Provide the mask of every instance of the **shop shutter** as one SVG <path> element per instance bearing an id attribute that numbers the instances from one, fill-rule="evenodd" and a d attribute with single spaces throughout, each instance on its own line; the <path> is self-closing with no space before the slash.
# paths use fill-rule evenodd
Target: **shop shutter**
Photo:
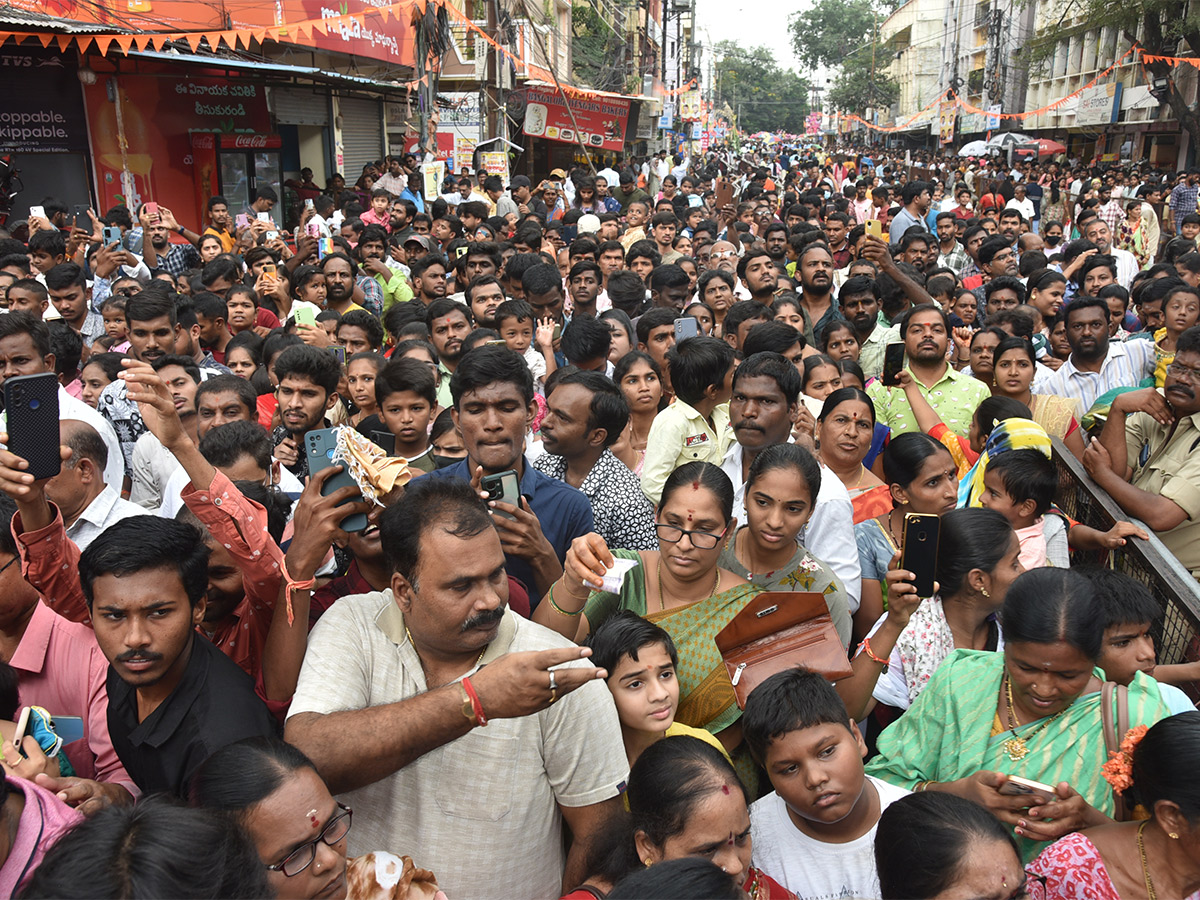
<path id="1" fill-rule="evenodd" d="M 339 98 L 339 109 L 342 120 L 342 133 L 344 152 L 344 162 L 342 172 L 348 184 L 354 184 L 362 173 L 363 165 L 383 158 L 383 140 L 381 106 L 378 100 Z"/>
<path id="2" fill-rule="evenodd" d="M 329 102 L 327 92 L 302 88 L 271 88 L 271 106 L 278 125 L 329 126 Z"/>

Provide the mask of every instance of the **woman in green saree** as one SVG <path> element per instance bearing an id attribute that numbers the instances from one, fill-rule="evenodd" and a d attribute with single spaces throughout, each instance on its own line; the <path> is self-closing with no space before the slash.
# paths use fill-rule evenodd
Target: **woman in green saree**
<path id="1" fill-rule="evenodd" d="M 1101 707 L 1103 671 L 1095 667 L 1102 646 L 1104 617 L 1087 578 L 1065 569 L 1043 568 L 1021 574 L 1010 587 L 1001 614 L 1005 638 L 1004 652 L 956 650 L 947 658 L 908 711 L 878 738 L 879 756 L 868 764 L 867 773 L 911 790 L 946 791 L 982 804 L 1013 830 L 1025 861 L 1065 834 L 1112 821 L 1116 803 L 1100 768 L 1107 759 Z M 1170 714 L 1155 686 L 1139 673 L 1128 687 L 1129 727 L 1153 723 Z M 1041 792 L 1013 794 L 1007 776 L 1018 776 L 1054 787 L 1053 797 Z"/>
<path id="2" fill-rule="evenodd" d="M 732 728 L 740 717 L 732 686 L 713 638 L 761 590 L 734 573 L 717 567 L 723 540 L 737 525 L 732 517 L 733 487 L 727 475 L 717 466 L 704 462 L 691 462 L 677 468 L 667 480 L 656 515 L 659 549 L 651 552 L 609 548 L 597 533 L 575 539 L 567 555 L 562 579 L 556 582 L 533 614 L 533 620 L 577 642 L 618 610 L 630 610 L 670 632 L 678 650 L 680 698 L 676 721 L 714 733 L 731 752 L 741 741 L 740 728 Z M 598 590 L 600 582 L 616 558 L 635 562 L 616 594 Z"/>

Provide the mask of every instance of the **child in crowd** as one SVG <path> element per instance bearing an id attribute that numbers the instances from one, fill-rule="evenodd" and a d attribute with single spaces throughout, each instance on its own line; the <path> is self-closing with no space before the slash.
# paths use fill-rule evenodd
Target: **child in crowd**
<path id="1" fill-rule="evenodd" d="M 404 357 L 388 362 L 377 374 L 374 384 L 375 398 L 378 408 L 378 415 L 385 429 L 395 437 L 394 456 L 403 457 L 411 468 L 423 472 L 429 472 L 438 467 L 429 435 L 431 422 L 436 404 L 436 380 L 428 366 L 415 359 Z"/>
<path id="2" fill-rule="evenodd" d="M 628 760 L 631 767 L 645 748 L 665 737 L 680 736 L 695 737 L 717 747 L 728 760 L 728 754 L 718 740 L 708 732 L 673 721 L 679 703 L 679 685 L 676 675 L 678 657 L 674 641 L 665 630 L 630 611 L 623 610 L 610 617 L 586 641 L 593 651 L 591 659 L 593 664 L 608 671 L 607 685 L 612 693 L 617 710 Z"/>
<path id="3" fill-rule="evenodd" d="M 1177 341 L 1182 332 L 1195 325 L 1200 317 L 1200 289 L 1182 282 L 1168 293 L 1163 300 L 1163 327 L 1153 333 L 1157 348 L 1156 357 L 1155 378 L 1156 386 L 1161 388 L 1165 385 L 1166 369 L 1174 360 Z"/>
<path id="4" fill-rule="evenodd" d="M 107 349 L 113 352 L 123 353 L 128 351 L 129 347 L 127 322 L 125 316 L 126 296 L 115 294 L 106 298 L 101 304 L 100 311 L 104 321 L 105 333 L 104 337 L 99 339 Z"/>
<path id="5" fill-rule="evenodd" d="M 833 686 L 817 673 L 798 667 L 774 674 L 751 691 L 742 718 L 743 735 L 755 760 L 766 770 L 774 791 L 751 805 L 752 864 L 802 898 L 880 897 L 873 853 L 875 833 L 881 811 L 910 792 L 865 774 L 863 760 L 868 748 Z"/>
<path id="6" fill-rule="evenodd" d="M 433 460 L 437 468 L 443 468 L 457 463 L 467 455 L 463 439 L 452 418 L 452 410 L 446 408 L 435 416 L 430 432 L 430 442 Z"/>
<path id="7" fill-rule="evenodd" d="M 1109 680 L 1122 685 L 1129 685 L 1139 672 L 1158 681 L 1159 690 L 1164 701 L 1174 714 L 1195 711 L 1196 707 L 1184 692 L 1170 682 L 1194 680 L 1200 672 L 1200 662 L 1156 666 L 1155 642 L 1150 633 L 1153 624 L 1162 617 L 1162 609 L 1146 586 L 1124 573 L 1097 567 L 1086 567 L 1079 570 L 1091 580 L 1104 613 L 1104 637 L 1098 664 Z"/>
<path id="8" fill-rule="evenodd" d="M 258 304 L 258 299 L 254 289 L 248 286 L 239 284 L 232 287 L 226 295 L 227 323 L 232 334 L 253 330 L 255 326 Z"/>
<path id="9" fill-rule="evenodd" d="M 495 314 L 496 329 L 508 348 L 523 356 L 536 382 L 543 386 L 546 378 L 556 370 L 556 364 L 553 349 L 536 349 L 532 346 L 536 326 L 532 307 L 523 300 L 507 300 L 498 307 Z"/>
<path id="10" fill-rule="evenodd" d="M 1026 570 L 1050 564 L 1059 567 L 1069 567 L 1066 530 L 1058 529 L 1047 535 L 1045 515 L 1052 505 L 1058 485 L 1058 476 L 1053 462 L 1038 449 L 1015 449 L 999 455 L 990 461 L 984 474 L 984 489 L 980 497 L 981 506 L 1001 513 L 1015 530 L 1021 547 L 1018 559 Z"/>
<path id="11" fill-rule="evenodd" d="M 701 336 L 686 339 L 668 351 L 667 359 L 676 401 L 656 416 L 650 429 L 641 478 L 642 490 L 656 506 L 667 478 L 679 466 L 692 461 L 705 461 L 721 466 L 733 437 L 729 422 L 728 402 L 731 396 L 732 375 L 735 368 L 735 350 L 729 343 L 716 338 Z"/>

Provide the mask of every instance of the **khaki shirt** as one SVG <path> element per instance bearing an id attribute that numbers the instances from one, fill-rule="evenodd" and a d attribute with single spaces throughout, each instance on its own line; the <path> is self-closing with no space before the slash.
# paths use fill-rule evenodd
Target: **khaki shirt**
<path id="1" fill-rule="evenodd" d="M 350 856 L 381 850 L 411 856 L 417 865 L 435 872 L 441 889 L 456 900 L 559 897 L 565 862 L 560 807 L 583 807 L 616 797 L 629 771 L 615 705 L 606 684 L 594 680 L 538 713 L 520 718 L 497 719 L 431 751 L 378 782 L 346 793 L 340 798 L 354 809 L 354 825 L 349 835 Z M 403 615 L 389 590 L 343 597 L 324 614 L 313 629 L 289 716 L 310 712 L 323 714 L 395 703 L 429 690 L 419 658 L 407 637 Z M 508 610 L 496 637 L 469 676 L 506 653 L 574 646 L 570 641 Z M 357 735 L 346 733 L 346 753 L 354 754 Z M 592 667 L 586 659 L 566 665 Z"/>
<path id="2" fill-rule="evenodd" d="M 1141 490 L 1167 498 L 1178 505 L 1188 518 L 1173 529 L 1157 533 L 1164 544 L 1195 577 L 1200 577 L 1200 451 L 1200 412 L 1179 420 L 1172 433 L 1170 428 L 1161 425 L 1144 412 L 1136 412 L 1128 417 L 1126 424 L 1126 443 L 1127 459 L 1133 470 L 1131 483 Z"/>

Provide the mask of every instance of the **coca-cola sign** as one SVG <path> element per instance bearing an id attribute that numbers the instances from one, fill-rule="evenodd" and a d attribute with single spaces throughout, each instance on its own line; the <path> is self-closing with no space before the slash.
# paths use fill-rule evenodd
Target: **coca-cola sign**
<path id="1" fill-rule="evenodd" d="M 225 149 L 256 149 L 277 148 L 281 146 L 281 139 L 279 135 L 259 134 L 221 134 L 220 139 L 220 148 Z"/>

